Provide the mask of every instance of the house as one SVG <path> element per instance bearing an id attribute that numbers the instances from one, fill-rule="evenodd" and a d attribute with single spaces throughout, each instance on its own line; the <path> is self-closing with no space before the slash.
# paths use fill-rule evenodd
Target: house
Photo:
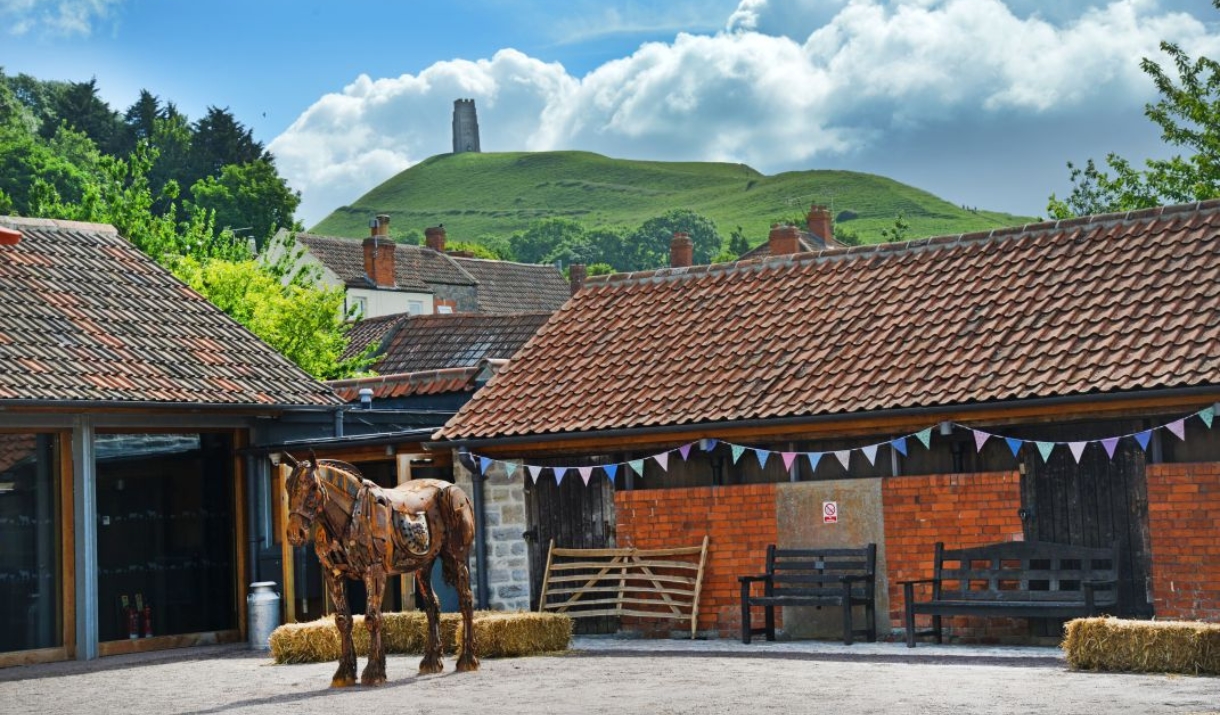
<path id="1" fill-rule="evenodd" d="M 389 375 L 440 369 L 470 367 L 485 359 L 508 360 L 530 339 L 552 314 L 548 311 L 497 315 L 471 314 L 397 315 L 360 321 L 354 325 L 348 352 L 357 355 L 375 342 L 378 346 L 373 369 L 380 374 Z"/>
<path id="2" fill-rule="evenodd" d="M 1220 383 L 1220 200 L 890 244 L 792 254 L 789 228 L 773 229 L 769 259 L 691 267 L 678 237 L 675 268 L 590 279 L 493 380 L 460 410 L 433 439 L 470 455 L 462 481 L 487 482 L 526 502 L 523 518 L 500 526 L 530 533 L 530 597 L 536 602 L 546 546 L 687 546 L 712 537 L 698 626 L 707 635 L 735 636 L 739 625 L 737 576 L 759 571 L 768 542 L 793 547 L 879 544 L 878 624 L 884 634 L 901 626 L 903 580 L 928 577 L 935 542 L 964 546 L 1022 538 L 1121 548 L 1123 616 L 1220 620 L 1220 435 L 1212 429 Z M 1022 642 L 1057 635 L 1057 623 L 947 619 L 952 637 Z M 782 624 L 789 635 L 834 634 L 835 625 L 804 609 L 787 609 Z M 631 622 L 622 626 L 646 630 L 666 625 Z"/>
<path id="3" fill-rule="evenodd" d="M 332 393 L 133 247 L 109 225 L 0 216 L 0 524 L 0 665 L 101 656 L 244 638 L 246 588 L 256 574 L 253 542 L 261 538 L 249 515 L 266 466 L 235 454 L 269 424 L 289 416 L 316 415 L 330 421 L 343 404 Z"/>
<path id="4" fill-rule="evenodd" d="M 846 247 L 834 238 L 832 217 L 829 210 L 823 206 L 814 203 L 806 217 L 806 229 L 786 232 L 777 238 L 780 242 L 775 255 L 794 253 L 819 251 L 829 248 L 841 248 Z M 738 260 L 752 260 L 772 256 L 772 236 L 769 240 L 742 254 Z"/>
<path id="5" fill-rule="evenodd" d="M 446 235 L 443 225 L 426 229 L 426 246 L 398 245 L 389 238 L 389 215 L 379 215 L 371 222 L 370 236 L 359 243 L 351 239 L 302 233 L 296 236 L 297 243 L 305 250 L 302 260 L 321 269 L 321 283 L 330 286 L 342 286 L 346 292 L 348 308 L 353 308 L 365 319 L 401 313 L 417 314 L 456 313 L 506 314 L 557 310 L 570 295 L 569 285 L 557 267 L 480 259 L 446 251 Z"/>

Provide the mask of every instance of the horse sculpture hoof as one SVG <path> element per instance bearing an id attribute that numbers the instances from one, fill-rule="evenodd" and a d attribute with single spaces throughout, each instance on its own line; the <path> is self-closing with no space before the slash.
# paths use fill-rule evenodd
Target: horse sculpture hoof
<path id="1" fill-rule="evenodd" d="M 419 674 L 424 675 L 435 674 L 443 672 L 444 666 L 442 661 L 425 659 L 420 663 L 419 670 Z"/>
<path id="2" fill-rule="evenodd" d="M 460 657 L 456 665 L 456 672 L 471 672 L 479 670 L 479 662 L 477 658 L 471 657 L 470 658 Z"/>
<path id="3" fill-rule="evenodd" d="M 354 677 L 341 677 L 337 676 L 332 679 L 331 686 L 333 688 L 341 688 L 353 686 L 356 682 Z"/>

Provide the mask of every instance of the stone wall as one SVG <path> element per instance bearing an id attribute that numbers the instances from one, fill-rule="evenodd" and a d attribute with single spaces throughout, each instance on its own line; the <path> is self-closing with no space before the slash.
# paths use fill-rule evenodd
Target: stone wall
<path id="1" fill-rule="evenodd" d="M 488 566 L 488 607 L 494 610 L 530 610 L 530 584 L 527 545 L 521 535 L 527 528 L 523 477 L 523 470 L 519 470 L 511 481 L 507 479 L 501 463 L 497 463 L 490 469 L 484 484 L 483 508 L 486 528 L 484 536 Z M 471 473 L 462 466 L 455 454 L 454 473 L 456 482 L 473 500 L 474 486 Z M 472 584 L 477 584 L 477 565 L 472 551 L 471 564 Z"/>

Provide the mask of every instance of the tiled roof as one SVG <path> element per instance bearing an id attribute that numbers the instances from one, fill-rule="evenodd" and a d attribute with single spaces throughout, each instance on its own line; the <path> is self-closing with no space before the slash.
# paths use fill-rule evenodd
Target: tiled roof
<path id="1" fill-rule="evenodd" d="M 394 244 L 395 280 L 397 289 L 428 293 L 433 292 L 428 284 L 475 285 L 475 280 L 448 257 L 425 247 Z M 332 271 L 349 287 L 369 288 L 374 287 L 364 268 L 364 252 L 362 240 L 298 233 L 297 241 L 304 245 L 315 258 Z"/>
<path id="2" fill-rule="evenodd" d="M 819 251 L 828 248 L 840 248 L 844 245 L 832 239 L 829 245 L 820 237 L 808 231 L 799 231 L 798 240 L 801 251 L 806 252 Z M 771 256 L 770 241 L 764 242 L 739 256 L 737 260 L 753 260 Z"/>
<path id="3" fill-rule="evenodd" d="M 400 313 L 361 319 L 355 322 L 348 334 L 349 342 L 347 347 L 341 357 L 342 360 L 350 359 L 362 353 L 369 345 L 376 344 L 381 345 L 386 339 L 400 324 L 411 318 L 409 313 Z"/>
<path id="4" fill-rule="evenodd" d="M 501 437 L 839 414 L 1220 384 L 1220 200 L 1200 204 L 1037 224 L 993 232 L 779 257 L 764 260 L 591 279 L 490 384 L 475 395 L 440 433 L 448 439 Z"/>
<path id="5" fill-rule="evenodd" d="M 474 391 L 477 386 L 477 378 L 485 369 L 496 372 L 506 364 L 506 360 L 483 360 L 471 366 L 422 371 L 365 378 L 332 381 L 328 384 L 340 398 L 347 402 L 358 402 L 360 389 L 372 389 L 374 399 L 388 399 L 412 396 Z"/>
<path id="6" fill-rule="evenodd" d="M 570 295 L 570 285 L 557 268 L 551 265 L 539 265 L 481 259 L 453 257 L 454 261 L 478 281 L 477 297 L 480 312 L 491 314 L 506 314 L 541 311 L 553 312 L 563 305 Z"/>
<path id="7" fill-rule="evenodd" d="M 550 312 L 512 315 L 440 314 L 410 316 L 399 325 L 374 369 L 383 374 L 407 373 L 448 368 L 473 366 L 485 359 L 509 359 L 523 346 L 548 319 Z"/>
<path id="8" fill-rule="evenodd" d="M 110 401 L 138 404 L 165 403 L 300 407 L 338 404 L 331 392 L 130 245 L 110 227 L 94 224 L 0 217 L 0 223 L 23 232 L 18 245 L 0 247 L 0 402 Z"/>

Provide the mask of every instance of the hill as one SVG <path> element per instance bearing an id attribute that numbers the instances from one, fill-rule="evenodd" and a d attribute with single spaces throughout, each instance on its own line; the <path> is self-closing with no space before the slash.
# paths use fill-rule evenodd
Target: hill
<path id="1" fill-rule="evenodd" d="M 977 231 L 1030 222 L 1030 217 L 965 209 L 918 189 L 881 176 L 847 171 L 811 170 L 767 176 L 743 164 L 695 162 L 661 162 L 614 159 L 584 151 L 438 154 L 381 183 L 350 206 L 339 207 L 310 231 L 326 235 L 366 237 L 369 217 L 378 213 L 390 214 L 397 232 L 444 224 L 451 240 L 477 241 L 483 235 L 507 236 L 541 218 L 559 216 L 574 219 L 590 228 L 600 226 L 637 227 L 644 221 L 672 209 L 690 209 L 713 220 L 725 239 L 736 226 L 742 226 L 752 246 L 765 240 L 772 221 L 804 215 L 811 203 L 827 204 L 839 218 L 837 225 L 855 232 L 866 242 L 880 241 L 882 229 L 892 227 L 899 212 L 905 216 L 911 238 Z"/>

